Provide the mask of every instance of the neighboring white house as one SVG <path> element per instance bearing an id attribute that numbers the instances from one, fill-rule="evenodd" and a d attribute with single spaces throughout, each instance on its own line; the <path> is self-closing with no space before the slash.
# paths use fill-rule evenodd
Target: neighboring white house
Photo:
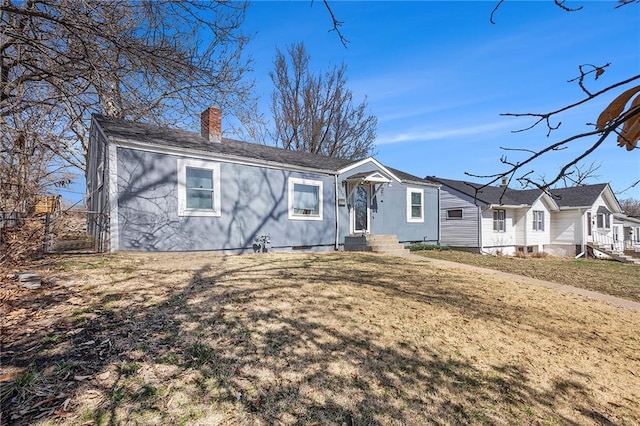
<path id="1" fill-rule="evenodd" d="M 551 254 L 564 255 L 576 255 L 586 252 L 588 243 L 605 244 L 614 247 L 614 218 L 614 214 L 622 214 L 622 209 L 609 185 L 605 183 L 550 190 L 560 210 L 552 215 L 552 241 L 548 250 Z"/>
<path id="2" fill-rule="evenodd" d="M 614 214 L 614 222 L 613 237 L 619 250 L 640 251 L 640 219 L 628 216 L 624 214 Z"/>
<path id="3" fill-rule="evenodd" d="M 627 241 L 629 235 L 633 233 L 633 242 L 640 247 L 640 221 L 623 215 L 620 205 L 608 184 L 600 184 L 550 190 L 548 193 L 538 189 L 528 190 L 516 190 L 502 186 L 487 186 L 477 183 L 433 177 L 426 177 L 430 181 L 441 184 L 441 243 L 449 246 L 487 253 L 514 254 L 518 252 L 531 253 L 543 252 L 565 256 L 575 256 L 586 252 L 588 243 L 614 244 L 616 240 Z M 616 223 L 614 215 L 620 215 L 620 223 Z"/>
<path id="4" fill-rule="evenodd" d="M 559 207 L 549 195 L 539 190 L 515 190 L 504 187 L 486 186 L 476 183 L 446 179 L 431 176 L 425 179 L 441 184 L 441 243 L 452 247 L 487 253 L 512 255 L 518 252 L 531 254 L 541 252 L 551 243 L 551 224 L 552 212 L 558 211 Z"/>

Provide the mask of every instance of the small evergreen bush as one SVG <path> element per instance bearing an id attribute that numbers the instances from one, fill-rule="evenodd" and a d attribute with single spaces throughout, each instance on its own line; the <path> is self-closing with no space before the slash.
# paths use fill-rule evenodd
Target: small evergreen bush
<path id="1" fill-rule="evenodd" d="M 436 250 L 443 251 L 450 250 L 449 247 L 431 243 L 412 243 L 406 246 L 410 251 Z"/>

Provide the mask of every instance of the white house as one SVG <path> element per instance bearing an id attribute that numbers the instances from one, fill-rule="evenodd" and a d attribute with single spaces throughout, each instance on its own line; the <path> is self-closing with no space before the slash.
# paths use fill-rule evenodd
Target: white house
<path id="1" fill-rule="evenodd" d="M 551 223 L 552 213 L 558 211 L 559 207 L 551 196 L 539 190 L 514 190 L 506 187 L 485 186 L 477 183 L 447 179 L 430 176 L 425 179 L 441 185 L 441 243 L 452 247 L 485 253 L 513 255 L 518 252 L 531 254 L 544 251 L 551 243 Z"/>
<path id="2" fill-rule="evenodd" d="M 608 183 L 587 185 L 568 188 L 554 189 L 550 191 L 560 209 L 552 215 L 552 242 L 549 248 L 550 253 L 560 255 L 578 255 L 587 251 L 587 247 L 590 243 L 611 245 L 614 249 L 614 214 L 622 214 L 622 209 Z"/>
<path id="3" fill-rule="evenodd" d="M 518 252 L 529 253 L 543 252 L 565 256 L 576 256 L 586 253 L 588 246 L 607 245 L 622 252 L 622 242 L 630 241 L 640 247 L 640 220 L 629 218 L 623 214 L 620 205 L 608 184 L 587 185 L 569 188 L 553 189 L 546 192 L 538 189 L 528 190 L 516 190 L 503 186 L 487 186 L 477 183 L 440 178 L 431 176 L 425 179 L 441 184 L 441 242 L 448 246 L 493 254 L 498 253 L 511 255 Z M 603 255 L 597 249 L 595 255 Z"/>

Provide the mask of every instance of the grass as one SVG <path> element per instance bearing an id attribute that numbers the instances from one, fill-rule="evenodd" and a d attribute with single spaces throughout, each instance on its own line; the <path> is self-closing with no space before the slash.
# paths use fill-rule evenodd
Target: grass
<path id="1" fill-rule="evenodd" d="M 61 284 L 31 291 L 3 283 L 3 302 L 7 308 L 0 366 L 25 372 L 13 381 L 0 383 L 1 418 L 17 425 L 84 424 L 359 424 L 640 424 L 640 338 L 640 314 L 575 295 L 420 260 L 355 253 L 324 254 L 266 254 L 246 256 L 128 254 L 105 256 L 100 268 L 84 267 L 98 264 L 93 256 L 56 259 L 32 267 Z M 56 266 L 58 261 L 75 263 L 74 271 Z M 84 284 L 66 288 L 64 279 Z M 74 314 L 80 305 L 88 315 Z M 611 279 L 622 270 L 610 269 Z"/>
<path id="2" fill-rule="evenodd" d="M 605 260 L 563 258 L 557 257 L 527 258 L 483 255 L 455 250 L 441 251 L 435 250 L 415 252 L 429 258 L 444 260 L 473 265 L 515 274 L 596 291 L 635 301 L 640 303 L 640 266 Z"/>

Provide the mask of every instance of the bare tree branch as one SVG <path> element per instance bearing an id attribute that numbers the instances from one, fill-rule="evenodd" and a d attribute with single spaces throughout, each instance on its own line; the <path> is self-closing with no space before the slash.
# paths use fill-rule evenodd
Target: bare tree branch
<path id="1" fill-rule="evenodd" d="M 344 36 L 339 28 L 343 25 L 343 21 L 339 21 L 335 16 L 331 7 L 329 4 L 328 0 L 323 0 L 323 4 L 324 4 L 331 18 L 333 27 L 329 32 L 336 32 L 343 46 L 346 48 L 349 42 Z"/>
<path id="2" fill-rule="evenodd" d="M 366 99 L 358 105 L 354 105 L 352 92 L 347 88 L 346 68 L 345 64 L 318 75 L 312 75 L 309 66 L 310 57 L 302 43 L 287 47 L 287 56 L 277 49 L 274 64 L 274 69 L 270 74 L 274 87 L 271 106 L 274 124 L 273 139 L 283 148 L 342 158 L 357 159 L 372 155 L 376 133 L 377 118 L 367 113 Z"/>
<path id="3" fill-rule="evenodd" d="M 573 8 L 566 5 L 566 0 L 553 0 L 553 3 L 558 7 L 565 11 L 570 12 L 575 12 L 583 9 L 583 6 Z M 496 23 L 494 18 L 498 10 L 503 4 L 506 0 L 498 0 L 495 4 L 490 14 L 490 22 L 495 25 Z M 638 0 L 618 0 L 622 2 L 627 1 L 625 2 L 640 1 Z"/>
<path id="4" fill-rule="evenodd" d="M 547 113 L 502 113 L 501 116 L 520 117 L 528 117 L 537 118 L 537 120 L 531 125 L 525 128 L 512 131 L 512 133 L 522 132 L 533 128 L 545 121 L 548 130 L 547 135 L 548 137 L 553 130 L 557 130 L 560 126 L 561 122 L 554 126 L 550 124 L 550 118 L 554 116 L 588 102 L 595 98 L 600 96 L 605 93 L 634 81 L 640 79 L 640 73 L 627 79 L 611 85 L 592 94 L 588 94 L 585 98 L 573 103 Z M 574 79 L 569 81 L 576 81 Z"/>
<path id="5" fill-rule="evenodd" d="M 501 157 L 501 162 L 509 167 L 505 171 L 493 174 L 485 175 L 481 175 L 465 172 L 465 175 L 483 179 L 489 179 L 486 185 L 492 185 L 504 178 L 515 179 L 520 182 L 523 186 L 531 186 L 545 189 L 556 184 L 566 175 L 567 171 L 579 163 L 585 158 L 595 151 L 607 138 L 611 134 L 616 133 L 616 129 L 627 121 L 640 117 L 640 107 L 629 113 L 623 115 L 612 121 L 602 130 L 595 130 L 575 135 L 561 140 L 549 145 L 538 151 L 533 151 L 530 156 L 521 161 L 511 161 L 506 157 Z M 569 144 L 575 141 L 580 141 L 591 136 L 598 136 L 598 138 L 580 154 L 563 166 L 554 178 L 550 180 L 539 183 L 529 177 L 533 172 L 533 170 L 525 172 L 520 177 L 514 177 L 518 171 L 523 169 L 535 160 L 545 154 L 565 147 Z"/>
<path id="6" fill-rule="evenodd" d="M 89 122 L 92 112 L 165 125 L 195 120 L 196 114 L 212 104 L 219 106 L 226 115 L 248 116 L 254 112 L 253 83 L 244 79 L 251 62 L 243 55 L 247 39 L 240 30 L 247 4 L 243 2 L 148 0 L 127 1 L 119 0 L 0 0 L 0 126 L 0 147 L 15 156 L 0 169 L 0 178 L 9 181 L 8 174 L 15 172 L 16 159 L 21 150 L 15 144 L 27 137 L 27 147 L 39 142 L 39 150 L 53 152 L 53 156 L 34 157 L 31 164 L 22 169 L 37 168 L 36 161 L 62 161 L 82 169 L 86 161 Z M 33 130 L 39 127 L 50 129 L 47 145 Z M 33 118 L 44 113 L 52 118 L 46 126 Z"/>

